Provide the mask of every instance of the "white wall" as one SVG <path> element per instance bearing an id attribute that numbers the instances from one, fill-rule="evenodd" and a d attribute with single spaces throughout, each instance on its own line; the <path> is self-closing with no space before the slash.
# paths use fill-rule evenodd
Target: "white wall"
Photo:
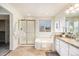
<path id="1" fill-rule="evenodd" d="M 22 19 L 22 17 L 13 7 L 8 4 L 7 4 L 3 3 L 5 4 L 0 4 L 0 6 L 7 10 L 8 12 L 9 10 L 10 18 L 10 50 L 12 50 L 16 49 L 16 48 L 18 45 L 18 34 L 17 36 L 18 32 L 18 20 L 21 19 Z"/>

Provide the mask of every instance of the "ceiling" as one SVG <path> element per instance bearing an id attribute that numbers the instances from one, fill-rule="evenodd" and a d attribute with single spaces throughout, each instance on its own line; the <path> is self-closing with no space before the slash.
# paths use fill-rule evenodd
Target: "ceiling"
<path id="1" fill-rule="evenodd" d="M 57 15 L 57 14 L 71 5 L 72 4 L 62 3 L 10 3 L 11 7 L 12 6 L 19 12 L 24 16 L 22 17 L 33 16 L 53 16 Z"/>

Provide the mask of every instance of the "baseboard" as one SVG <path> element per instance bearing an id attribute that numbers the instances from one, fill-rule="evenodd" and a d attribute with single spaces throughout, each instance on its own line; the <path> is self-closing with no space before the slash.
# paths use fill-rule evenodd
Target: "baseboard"
<path id="1" fill-rule="evenodd" d="M 36 46 L 34 45 L 18 45 L 21 46 Z"/>

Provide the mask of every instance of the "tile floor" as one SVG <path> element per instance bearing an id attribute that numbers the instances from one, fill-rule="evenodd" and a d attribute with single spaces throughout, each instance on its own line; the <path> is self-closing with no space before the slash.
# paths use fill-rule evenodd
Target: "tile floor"
<path id="1" fill-rule="evenodd" d="M 54 55 L 59 56 L 56 54 L 46 53 L 49 51 L 43 50 L 38 50 L 33 47 L 25 46 L 21 46 L 19 47 L 13 51 L 12 51 L 5 56 L 56 56 Z"/>

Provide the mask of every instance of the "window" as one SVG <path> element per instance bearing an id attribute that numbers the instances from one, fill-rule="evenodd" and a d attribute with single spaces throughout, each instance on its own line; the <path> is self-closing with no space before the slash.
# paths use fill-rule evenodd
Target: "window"
<path id="1" fill-rule="evenodd" d="M 51 20 L 40 20 L 39 23 L 39 28 L 40 32 L 51 32 Z"/>

